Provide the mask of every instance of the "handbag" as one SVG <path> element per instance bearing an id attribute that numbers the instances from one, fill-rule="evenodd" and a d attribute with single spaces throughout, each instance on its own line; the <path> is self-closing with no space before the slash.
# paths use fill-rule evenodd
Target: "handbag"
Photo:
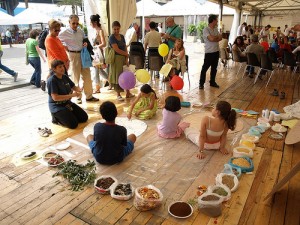
<path id="1" fill-rule="evenodd" d="M 115 53 L 114 49 L 109 46 L 107 48 L 106 46 L 105 53 L 105 63 L 108 64 L 113 64 L 115 60 Z"/>
<path id="2" fill-rule="evenodd" d="M 83 47 L 82 51 L 81 52 L 81 58 L 82 68 L 88 68 L 92 67 L 92 62 L 90 54 L 88 50 L 87 51 L 87 47 Z"/>

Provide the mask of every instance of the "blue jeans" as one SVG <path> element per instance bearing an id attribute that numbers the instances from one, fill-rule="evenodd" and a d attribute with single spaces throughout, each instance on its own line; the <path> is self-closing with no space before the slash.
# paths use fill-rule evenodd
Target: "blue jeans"
<path id="1" fill-rule="evenodd" d="M 103 79 L 107 80 L 108 79 L 108 75 L 105 70 L 101 69 L 97 67 L 94 67 L 95 73 L 95 75 L 94 80 L 95 84 L 100 85 L 100 79 L 99 74 Z"/>
<path id="2" fill-rule="evenodd" d="M 12 76 L 13 76 L 17 73 L 16 72 L 3 65 L 1 62 L 1 55 L 0 57 L 0 69 L 1 69 Z"/>
<path id="3" fill-rule="evenodd" d="M 40 57 L 28 57 L 28 61 L 31 66 L 35 69 L 32 76 L 30 80 L 30 83 L 34 85 L 39 88 L 40 87 L 41 77 L 41 64 Z"/>

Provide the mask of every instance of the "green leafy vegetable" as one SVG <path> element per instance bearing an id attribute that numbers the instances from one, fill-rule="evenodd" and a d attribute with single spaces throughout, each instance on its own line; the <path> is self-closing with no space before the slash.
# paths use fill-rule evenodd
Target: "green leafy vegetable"
<path id="1" fill-rule="evenodd" d="M 88 185 L 93 183 L 96 177 L 96 175 L 95 170 L 96 172 L 95 162 L 93 161 L 88 160 L 88 161 L 85 165 L 79 164 L 74 160 L 70 160 L 58 166 L 60 170 L 53 175 L 52 177 L 56 176 L 61 175 L 69 181 L 71 185 L 71 190 L 74 191 L 78 191 L 83 190 L 84 186 Z"/>

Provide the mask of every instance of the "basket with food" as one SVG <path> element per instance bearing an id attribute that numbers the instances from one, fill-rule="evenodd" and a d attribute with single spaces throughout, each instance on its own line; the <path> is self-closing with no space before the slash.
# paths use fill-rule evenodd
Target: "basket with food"
<path id="1" fill-rule="evenodd" d="M 48 163 L 49 166 L 52 167 L 56 167 L 62 164 L 62 162 L 63 164 L 65 160 L 64 159 L 61 155 L 58 154 L 53 157 L 49 158 Z"/>
<path id="2" fill-rule="evenodd" d="M 229 188 L 227 186 L 223 185 L 215 185 L 213 186 L 209 186 L 208 189 L 207 193 L 212 193 L 216 194 L 222 198 L 224 202 L 225 201 L 228 201 L 231 197 L 231 192 Z"/>
<path id="3" fill-rule="evenodd" d="M 112 185 L 117 183 L 117 179 L 115 177 L 107 175 L 103 175 L 96 179 L 94 183 L 94 187 L 96 191 L 97 192 L 101 194 L 110 194 L 111 188 L 114 186 Z"/>
<path id="4" fill-rule="evenodd" d="M 208 193 L 205 193 L 198 198 L 198 204 L 200 212 L 201 212 L 211 217 L 217 217 L 221 215 L 222 211 L 222 206 L 223 198 L 216 194 L 206 192 Z"/>
<path id="5" fill-rule="evenodd" d="M 163 196 L 160 190 L 152 185 L 146 185 L 148 186 L 140 187 L 135 189 L 134 205 L 138 211 L 145 211 L 153 209 L 160 206 L 162 204 Z"/>
<path id="6" fill-rule="evenodd" d="M 216 184 L 219 185 L 223 185 L 227 186 L 230 190 L 232 192 L 236 191 L 238 187 L 239 183 L 238 179 L 236 175 L 232 174 L 219 173 L 216 177 Z"/>
<path id="7" fill-rule="evenodd" d="M 128 200 L 134 195 L 134 191 L 133 186 L 129 183 L 117 183 L 112 187 L 111 192 L 111 197 L 115 199 L 122 200 Z"/>
<path id="8" fill-rule="evenodd" d="M 248 157 L 232 157 L 229 162 L 228 164 L 229 164 L 235 167 L 239 167 L 241 170 L 241 171 L 245 173 L 246 172 L 252 172 L 254 169 L 253 161 Z"/>
<path id="9" fill-rule="evenodd" d="M 235 167 L 228 164 L 224 164 L 224 168 L 222 172 L 223 173 L 229 174 L 233 174 L 237 176 L 237 178 L 240 178 L 242 173 L 240 168 L 239 167 Z"/>
<path id="10" fill-rule="evenodd" d="M 251 158 L 253 157 L 253 150 L 251 148 L 244 146 L 238 146 L 239 147 L 235 147 L 233 150 L 233 157 L 243 157 L 245 156 Z"/>

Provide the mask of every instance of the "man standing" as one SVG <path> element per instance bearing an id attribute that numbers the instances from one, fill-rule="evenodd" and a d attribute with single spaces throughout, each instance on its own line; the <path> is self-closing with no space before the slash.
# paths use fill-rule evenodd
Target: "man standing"
<path id="1" fill-rule="evenodd" d="M 210 66 L 211 67 L 210 76 L 210 86 L 214 87 L 219 88 L 219 85 L 216 83 L 215 78 L 216 76 L 219 57 L 219 46 L 218 42 L 222 40 L 222 35 L 218 32 L 217 28 L 218 22 L 218 16 L 216 15 L 210 15 L 208 19 L 208 26 L 204 28 L 203 33 L 203 37 L 205 45 L 205 52 L 204 63 L 201 71 L 199 85 L 199 89 L 204 89 L 204 85 L 206 78 L 206 73 Z"/>
<path id="2" fill-rule="evenodd" d="M 86 96 L 86 101 L 94 102 L 100 99 L 93 97 L 92 92 L 93 92 L 90 68 L 82 68 L 81 57 L 81 52 L 82 48 L 87 46 L 87 42 L 83 43 L 84 36 L 84 32 L 78 28 L 79 22 L 79 17 L 76 15 L 71 15 L 69 18 L 69 27 L 60 33 L 58 37 L 62 42 L 65 45 L 69 60 L 70 60 L 70 68 L 72 72 L 72 79 L 76 86 L 79 86 L 80 74 L 83 80 L 83 89 Z M 80 97 L 79 99 L 78 97 L 77 102 L 79 104 L 82 102 Z"/>
<path id="3" fill-rule="evenodd" d="M 267 25 L 266 27 L 265 25 L 265 29 L 264 27 L 260 32 L 260 37 L 262 40 L 263 41 L 269 42 L 268 41 L 270 32 L 269 30 L 271 27 L 271 25 Z"/>
<path id="4" fill-rule="evenodd" d="M 130 49 L 129 48 L 131 43 L 133 42 L 137 42 L 138 40 L 137 36 L 137 32 L 139 28 L 139 25 L 138 27 L 137 23 L 133 23 L 131 27 L 127 30 L 125 36 L 126 46 L 129 52 Z"/>
<path id="5" fill-rule="evenodd" d="M 10 46 L 11 48 L 12 46 L 12 37 L 11 33 L 9 29 L 8 28 L 5 35 L 6 35 L 7 42 Z"/>
<path id="6" fill-rule="evenodd" d="M 242 36 L 243 31 L 247 25 L 247 23 L 245 22 L 243 23 L 238 27 L 237 32 L 237 36 Z"/>
<path id="7" fill-rule="evenodd" d="M 161 37 L 168 41 L 167 42 L 169 49 L 172 49 L 174 46 L 174 42 L 175 44 L 176 39 L 182 39 L 182 31 L 179 25 L 175 24 L 174 19 L 173 17 L 168 17 L 166 20 L 166 24 L 168 28 L 167 29 L 165 34 Z"/>
<path id="8" fill-rule="evenodd" d="M 149 25 L 150 27 L 150 32 L 149 32 L 145 35 L 144 46 L 145 52 L 146 52 L 148 47 L 151 48 L 155 47 L 158 48 L 161 43 L 161 38 L 160 33 L 155 30 L 156 26 L 156 23 L 152 21 Z"/>

